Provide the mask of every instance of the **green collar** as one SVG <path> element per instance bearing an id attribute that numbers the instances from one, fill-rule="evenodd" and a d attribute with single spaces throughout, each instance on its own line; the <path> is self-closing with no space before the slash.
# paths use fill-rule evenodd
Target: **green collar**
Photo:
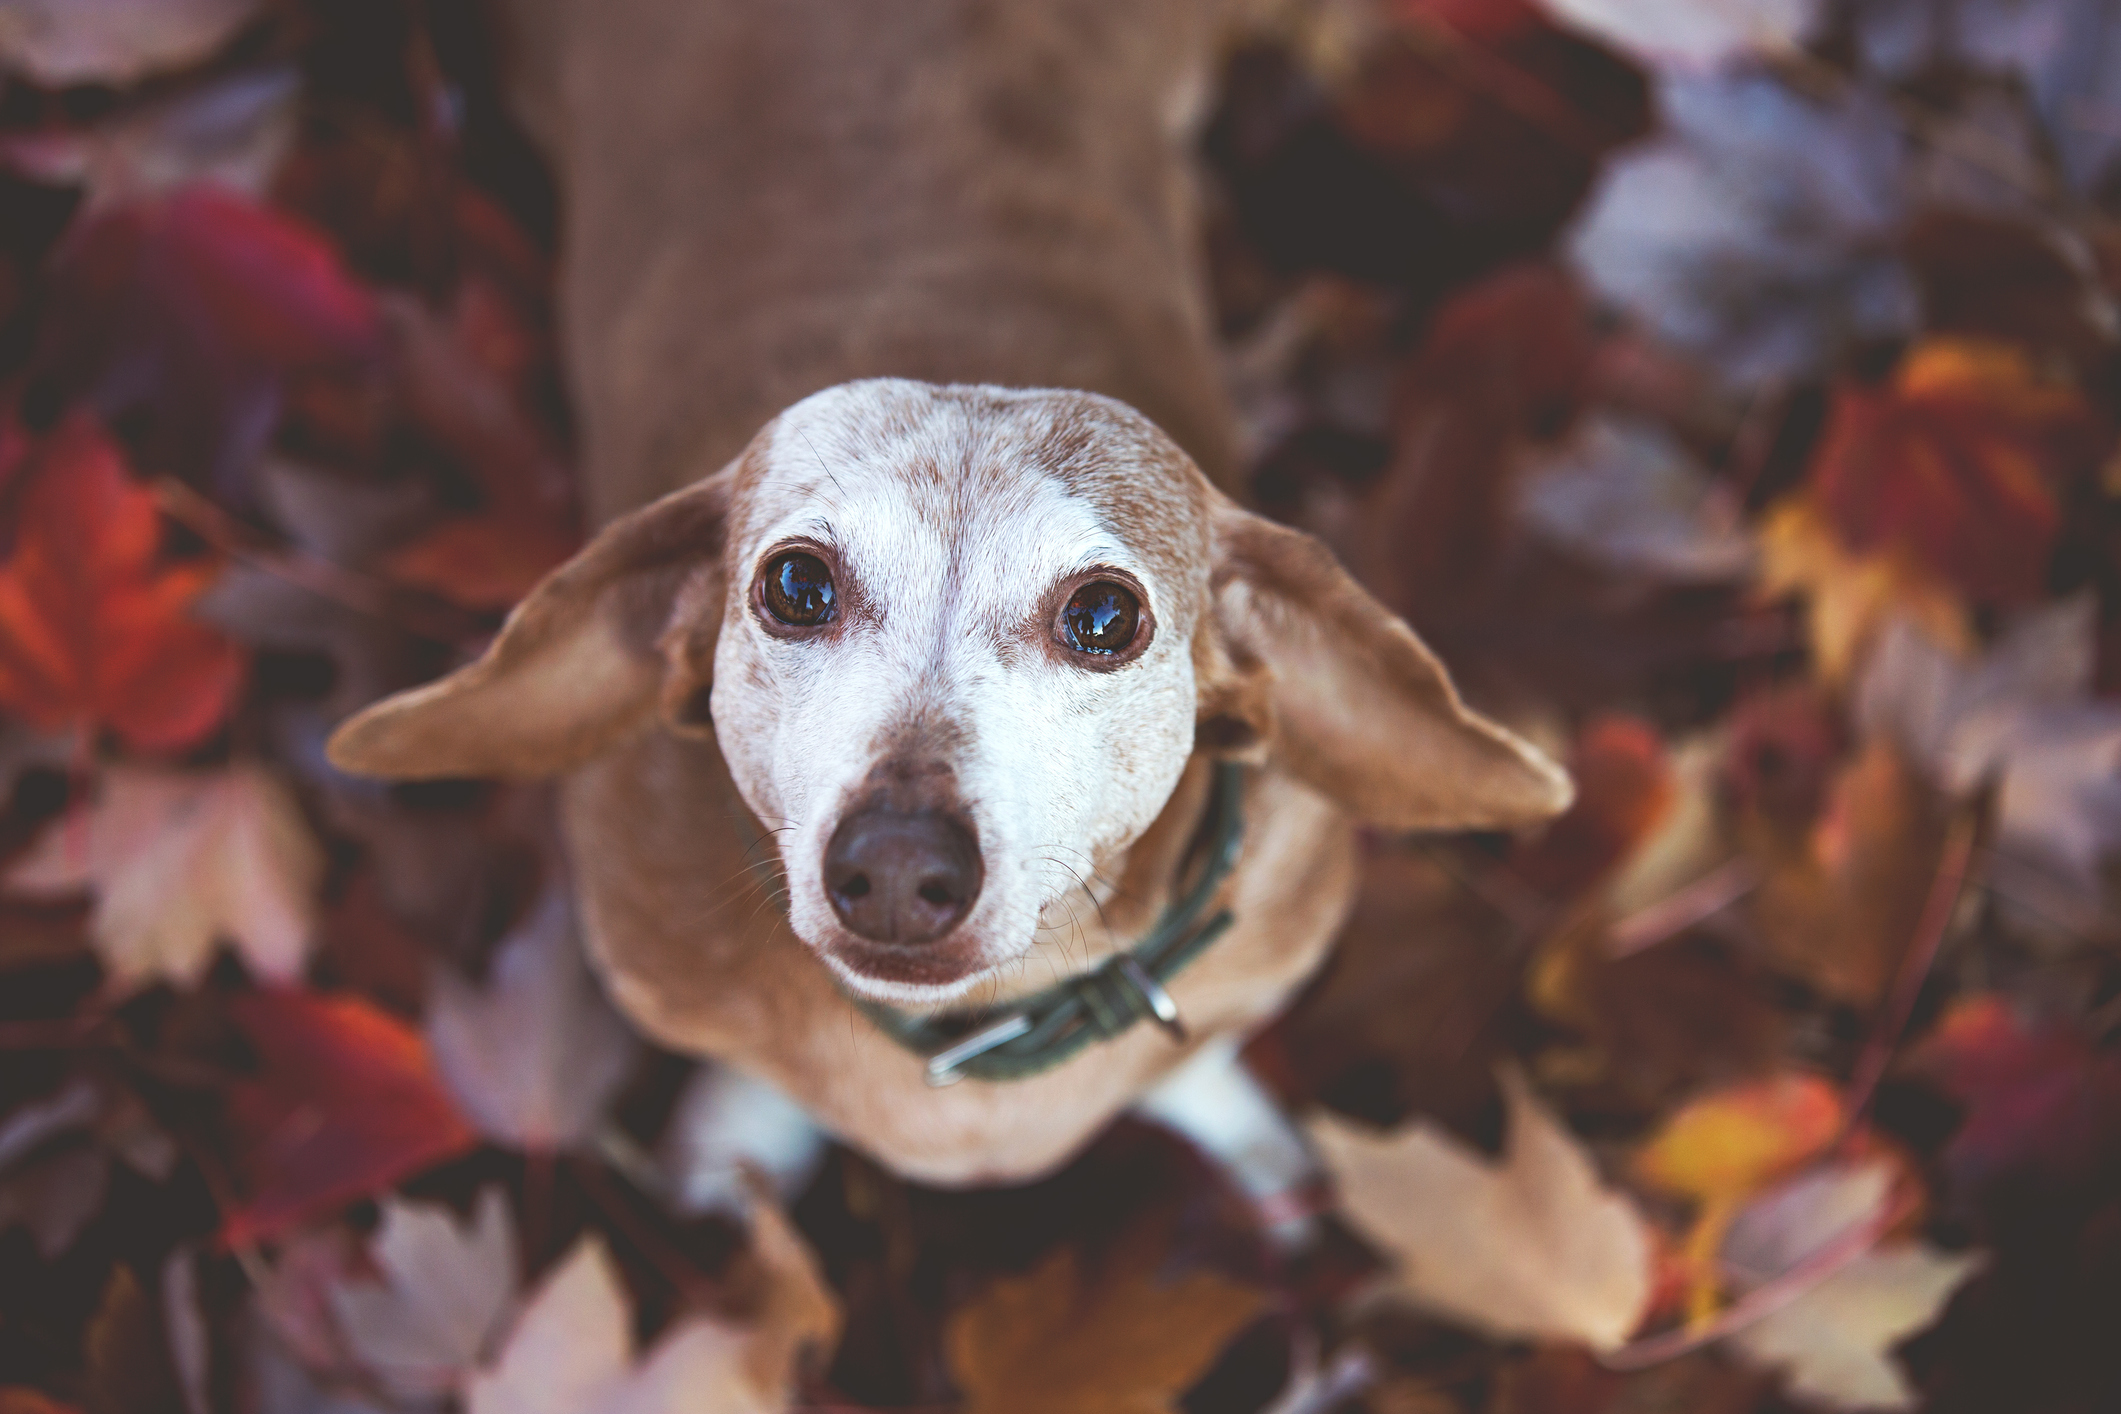
<path id="1" fill-rule="evenodd" d="M 989 1082 L 1022 1079 L 1059 1065 L 1094 1043 L 1113 1039 L 1143 1019 L 1154 1019 L 1177 1040 L 1184 1041 L 1185 1030 L 1165 985 L 1235 921 L 1227 907 L 1200 921 L 1239 856 L 1242 839 L 1243 766 L 1226 761 L 1216 766 L 1206 824 L 1208 841 L 1199 876 L 1183 896 L 1171 903 L 1141 942 L 1089 972 L 1000 1007 L 944 1017 L 919 1017 L 850 994 L 849 999 L 887 1036 L 925 1060 L 928 1084 L 946 1086 L 968 1076 Z"/>

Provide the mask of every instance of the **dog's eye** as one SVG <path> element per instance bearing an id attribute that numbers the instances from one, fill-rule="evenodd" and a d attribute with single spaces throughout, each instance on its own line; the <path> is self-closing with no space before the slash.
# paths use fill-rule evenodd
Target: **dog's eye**
<path id="1" fill-rule="evenodd" d="M 814 627 L 828 622 L 834 617 L 836 598 L 830 572 L 821 560 L 811 554 L 792 552 L 777 557 L 767 565 L 763 583 L 763 599 L 769 611 L 779 622 L 798 627 Z"/>
<path id="2" fill-rule="evenodd" d="M 1134 639 L 1139 623 L 1139 604 L 1134 594 L 1121 585 L 1107 581 L 1094 581 L 1076 590 L 1063 609 L 1061 617 L 1064 636 L 1070 646 L 1082 652 L 1101 655 L 1113 654 L 1124 650 Z"/>

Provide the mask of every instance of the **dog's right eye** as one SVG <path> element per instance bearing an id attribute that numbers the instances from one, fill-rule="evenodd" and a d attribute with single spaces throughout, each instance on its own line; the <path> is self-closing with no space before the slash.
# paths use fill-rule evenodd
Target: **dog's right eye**
<path id="1" fill-rule="evenodd" d="M 795 627 L 813 627 L 827 623 L 834 617 L 836 598 L 830 571 L 818 557 L 806 553 L 790 552 L 777 557 L 768 564 L 763 580 L 762 597 L 769 612 L 782 623 Z"/>

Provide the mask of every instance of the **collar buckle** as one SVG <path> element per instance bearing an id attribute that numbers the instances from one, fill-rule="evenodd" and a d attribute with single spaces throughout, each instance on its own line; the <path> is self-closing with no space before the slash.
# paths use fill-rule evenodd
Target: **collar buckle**
<path id="1" fill-rule="evenodd" d="M 970 1035 L 929 1058 L 924 1069 L 924 1079 L 931 1088 L 944 1088 L 958 1083 L 965 1075 L 957 1068 L 968 1061 L 1030 1032 L 1033 1023 L 1023 1012 L 1016 1012 Z"/>

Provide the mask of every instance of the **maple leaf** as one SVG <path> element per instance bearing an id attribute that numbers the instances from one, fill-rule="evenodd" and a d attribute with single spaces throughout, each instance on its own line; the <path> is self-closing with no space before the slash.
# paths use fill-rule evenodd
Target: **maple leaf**
<path id="1" fill-rule="evenodd" d="M 2012 346 L 1955 338 L 1932 338 L 1911 350 L 1883 389 L 1846 384 L 1839 390 L 1808 474 L 1812 499 L 1847 549 L 1859 556 L 1902 547 L 1932 574 L 1981 602 L 2023 603 L 2039 596 L 2061 519 L 2056 486 L 2089 469 L 2106 439 L 2091 409 L 2074 389 L 2039 377 L 2027 353 Z"/>
<path id="2" fill-rule="evenodd" d="M 1898 122 L 1880 95 L 1855 85 L 1841 86 L 1829 100 L 1799 94 L 1766 73 L 1741 69 L 1713 75 L 1662 77 L 1658 86 L 1666 130 L 1611 161 L 1565 243 L 1572 259 L 1597 291 L 1641 318 L 1672 344 L 1709 358 L 1712 375 L 1739 388 L 1805 376 L 1852 339 L 1890 335 L 1908 329 L 1917 313 L 1914 285 L 1890 243 L 1904 215 L 1904 146 Z"/>
<path id="3" fill-rule="evenodd" d="M 629 1301 L 600 1238 L 584 1236 L 532 1294 L 493 1367 L 473 1374 L 466 1391 L 466 1414 L 775 1414 L 785 1408 L 799 1350 L 838 1331 L 838 1309 L 824 1291 L 811 1256 L 778 1211 L 762 1200 L 755 1218 L 754 1249 L 765 1269 L 770 1288 L 758 1320 L 744 1327 L 697 1314 L 676 1321 L 639 1363 L 634 1362 Z"/>
<path id="4" fill-rule="evenodd" d="M 1310 1129 L 1339 1185 L 1343 1206 L 1356 1225 L 1401 1262 L 1399 1289 L 1416 1302 L 1499 1338 L 1570 1339 L 1600 1350 L 1618 1347 L 1638 1325 L 1652 1296 L 1651 1239 L 1631 1200 L 1601 1184 L 1588 1153 L 1531 1093 L 1522 1077 L 1506 1069 L 1501 1077 L 1508 1114 L 1501 1160 L 1492 1163 L 1426 1121 L 1385 1137 L 1327 1116 Z"/>
<path id="5" fill-rule="evenodd" d="M 401 1399 L 434 1398 L 451 1392 L 489 1354 L 511 1309 L 519 1279 L 507 1199 L 498 1188 L 480 1192 L 470 1221 L 461 1223 L 445 1206 L 387 1197 L 368 1249 L 382 1281 L 350 1281 L 330 1287 L 331 1304 L 352 1354 Z"/>
<path id="6" fill-rule="evenodd" d="M 91 924 L 93 941 L 115 987 L 127 990 L 160 978 L 187 985 L 196 982 L 225 938 L 258 977 L 283 984 L 299 977 L 312 939 L 324 858 L 292 797 L 270 773 L 253 763 L 214 772 L 175 772 L 114 765 L 104 773 L 99 797 L 82 822 L 68 816 L 48 827 L 31 852 L 6 872 L 6 886 L 32 894 L 62 894 L 88 888 L 97 897 Z"/>
<path id="7" fill-rule="evenodd" d="M 1808 638 L 1817 675 L 1830 687 L 1845 682 L 1880 626 L 1896 615 L 1915 618 L 1939 641 L 1970 646 L 1973 635 L 1960 597 L 1923 568 L 1903 546 L 1895 545 L 1867 555 L 1849 551 L 1808 496 L 1785 497 L 1759 522 L 1760 589 L 1769 598 L 1795 593 L 1805 596 Z"/>
<path id="8" fill-rule="evenodd" d="M 242 655 L 224 637 L 184 616 L 186 608 L 214 575 L 208 564 L 159 564 L 160 518 L 152 492 L 130 481 L 118 448 L 84 415 L 64 420 L 37 448 L 22 491 L 13 551 L 0 567 L 0 703 L 45 731 L 84 722 L 108 726 L 135 750 L 168 751 L 192 746 L 216 727 L 229 709 L 242 675 Z"/>
<path id="9" fill-rule="evenodd" d="M 250 469 L 276 426 L 282 387 L 289 375 L 370 365 L 385 351 L 384 326 L 373 295 L 350 276 L 327 237 L 306 223 L 211 182 L 197 182 L 162 196 L 93 215 L 75 228 L 55 256 L 32 369 L 45 396 L 64 401 L 83 395 L 107 418 L 147 405 L 152 410 L 144 458 L 149 466 L 211 487 L 222 504 L 247 511 L 252 505 Z"/>
<path id="10" fill-rule="evenodd" d="M 1947 1297 L 1983 1259 L 1975 1254 L 1946 1254 L 1919 1242 L 1858 1251 L 1810 1286 L 1734 1333 L 1726 1343 L 1749 1362 L 1784 1371 L 1794 1393 L 1837 1409 L 1906 1409 L 1916 1396 L 1887 1354 L 1894 1343 L 1933 1322 Z M 1892 1179 L 1889 1163 L 1834 1164 L 1795 1180 L 1749 1206 L 1731 1226 L 1721 1253 L 1727 1268 L 1740 1274 L 1740 1287 L 1751 1290 L 1787 1274 L 1853 1235 L 1860 1237 L 1884 1218 Z"/>
<path id="11" fill-rule="evenodd" d="M 550 1151 L 584 1142 L 638 1054 L 631 1031 L 602 994 L 581 951 L 572 892 L 561 882 L 547 886 L 523 923 L 501 943 L 492 960 L 488 986 L 475 988 L 445 968 L 437 972 L 427 1019 L 427 1036 L 438 1068 L 464 1110 L 488 1137 L 513 1146 Z"/>
<path id="12" fill-rule="evenodd" d="M 80 84 L 127 85 L 150 73 L 185 67 L 207 58 L 264 8 L 264 0 L 7 0 L 0 4 L 0 65 L 19 71 L 45 87 L 57 88 Z"/>
<path id="13" fill-rule="evenodd" d="M 1898 741 L 1939 785 L 1962 796 L 1995 782 L 1997 846 L 2011 861 L 2029 864 L 2090 901 L 2099 893 L 2098 865 L 2121 845 L 2121 709 L 2091 697 L 2096 655 L 2097 609 L 2088 595 L 2022 614 L 1977 658 L 1955 653 L 1906 621 L 1888 625 L 1859 682 L 1857 707 L 1866 729 Z"/>
<path id="14" fill-rule="evenodd" d="M 1181 1394 L 1207 1371 L 1218 1354 L 1263 1308 L 1265 1293 L 1211 1272 L 1195 1271 L 1165 1283 L 1154 1276 L 1162 1244 L 1124 1239 L 1088 1272 L 1083 1252 L 1064 1245 L 1025 1276 L 999 1279 L 949 1318 L 944 1341 L 953 1377 L 966 1397 L 966 1414 L 1069 1414 L 1090 1408 L 1115 1414 L 1173 1414 Z"/>
<path id="15" fill-rule="evenodd" d="M 225 1218 L 222 1239 L 231 1244 L 255 1242 L 305 1218 L 389 1187 L 398 1180 L 475 1146 L 477 1139 L 433 1074 L 428 1052 L 418 1033 L 358 998 L 274 988 L 229 996 L 228 1013 L 258 1055 L 259 1071 L 228 1088 L 226 1118 L 247 1200 Z"/>
<path id="16" fill-rule="evenodd" d="M 1652 64 L 1712 68 L 1753 51 L 1770 53 L 1795 47 L 1817 20 L 1822 0 L 1640 0 L 1541 0 L 1557 20 Z"/>

